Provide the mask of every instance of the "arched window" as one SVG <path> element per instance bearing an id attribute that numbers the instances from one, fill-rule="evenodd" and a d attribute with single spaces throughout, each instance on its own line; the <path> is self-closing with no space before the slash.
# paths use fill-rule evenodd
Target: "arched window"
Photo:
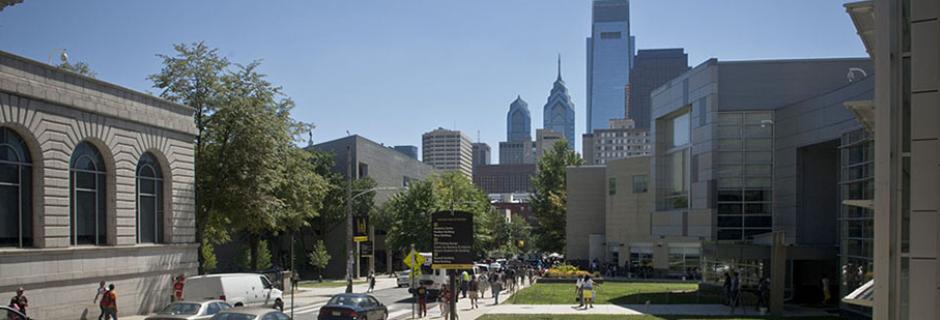
<path id="1" fill-rule="evenodd" d="M 0 246 L 7 247 L 24 247 L 33 245 L 32 228 L 32 181 L 31 177 L 32 163 L 28 150 L 22 138 L 10 129 L 6 128 L 0 128 Z"/>
<path id="2" fill-rule="evenodd" d="M 86 244 L 99 245 L 107 244 L 106 217 L 106 172 L 101 154 L 94 146 L 87 142 L 82 142 L 76 146 L 70 161 L 70 183 L 71 205 L 70 211 L 71 233 L 71 244 L 76 245 Z"/>
<path id="3" fill-rule="evenodd" d="M 159 243 L 163 242 L 163 231 L 164 221 L 162 177 L 160 168 L 154 156 L 150 153 L 144 153 L 138 163 L 136 172 L 137 184 L 137 243 Z"/>

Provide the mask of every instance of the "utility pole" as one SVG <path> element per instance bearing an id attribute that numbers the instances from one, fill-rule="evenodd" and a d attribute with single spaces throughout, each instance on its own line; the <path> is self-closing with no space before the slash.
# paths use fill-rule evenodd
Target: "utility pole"
<path id="1" fill-rule="evenodd" d="M 347 262 L 347 268 L 346 281 L 347 279 L 346 293 L 352 293 L 353 291 L 352 269 L 353 241 L 353 227 L 352 204 L 352 181 L 353 177 L 351 153 L 351 148 L 348 144 L 346 148 L 347 176 L 347 201 L 346 205 L 347 213 L 347 232 L 345 241 L 346 245 L 346 251 L 348 255 Z"/>

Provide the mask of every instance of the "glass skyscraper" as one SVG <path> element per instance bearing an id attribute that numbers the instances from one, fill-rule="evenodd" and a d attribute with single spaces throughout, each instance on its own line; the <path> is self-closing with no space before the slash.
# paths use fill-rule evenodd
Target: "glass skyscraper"
<path id="1" fill-rule="evenodd" d="M 592 34 L 587 39 L 587 101 L 586 132 L 590 133 L 595 129 L 606 128 L 610 119 L 619 119 L 624 118 L 626 88 L 629 81 L 629 74 L 633 64 L 634 48 L 634 38 L 630 35 L 629 18 L 629 0 L 594 0 L 592 10 Z"/>
<path id="2" fill-rule="evenodd" d="M 509 112 L 507 114 L 507 141 L 512 142 L 527 141 L 531 141 L 531 118 L 527 103 L 519 95 L 511 104 Z"/>
<path id="3" fill-rule="evenodd" d="M 561 62 L 559 55 L 558 66 L 558 74 L 546 103 L 543 109 L 543 128 L 557 132 L 562 134 L 567 141 L 568 147 L 573 151 L 575 145 L 574 124 L 575 118 L 574 105 L 567 91 L 567 88 L 561 76 Z"/>

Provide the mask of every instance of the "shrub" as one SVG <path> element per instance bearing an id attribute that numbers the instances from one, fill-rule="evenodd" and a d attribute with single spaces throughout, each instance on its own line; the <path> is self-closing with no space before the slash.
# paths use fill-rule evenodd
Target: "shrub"
<path id="1" fill-rule="evenodd" d="M 545 277 L 552 278 L 567 278 L 582 277 L 586 275 L 591 275 L 589 272 L 581 270 L 574 266 L 569 264 L 564 263 L 551 268 L 545 273 Z"/>

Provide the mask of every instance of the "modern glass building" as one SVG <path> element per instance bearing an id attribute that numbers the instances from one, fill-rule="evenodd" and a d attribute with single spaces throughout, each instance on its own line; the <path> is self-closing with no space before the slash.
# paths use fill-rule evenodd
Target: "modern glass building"
<path id="1" fill-rule="evenodd" d="M 630 35 L 629 14 L 629 0 L 595 0 L 592 5 L 592 35 L 586 39 L 587 55 L 587 102 L 586 133 L 590 133 L 594 130 L 606 128 L 609 119 L 623 119 L 626 100 L 625 89 L 629 80 L 629 74 L 633 65 L 634 49 L 634 38 Z M 572 139 L 568 141 L 573 144 Z"/>
<path id="2" fill-rule="evenodd" d="M 688 56 L 681 47 L 676 49 L 660 49 L 638 50 L 629 74 L 629 98 L 627 102 L 626 117 L 633 120 L 636 128 L 650 129 L 650 94 L 653 90 L 688 70 Z"/>
<path id="3" fill-rule="evenodd" d="M 575 137 L 574 130 L 575 117 L 574 104 L 571 100 L 564 82 L 561 76 L 561 62 L 559 56 L 558 65 L 558 73 L 552 89 L 543 110 L 543 128 L 557 132 L 562 133 L 566 140 L 570 149 L 574 150 L 575 144 Z"/>
<path id="4" fill-rule="evenodd" d="M 532 140 L 531 135 L 531 118 L 527 103 L 519 95 L 510 105 L 510 108 L 507 114 L 507 141 L 513 142 L 526 141 Z"/>

